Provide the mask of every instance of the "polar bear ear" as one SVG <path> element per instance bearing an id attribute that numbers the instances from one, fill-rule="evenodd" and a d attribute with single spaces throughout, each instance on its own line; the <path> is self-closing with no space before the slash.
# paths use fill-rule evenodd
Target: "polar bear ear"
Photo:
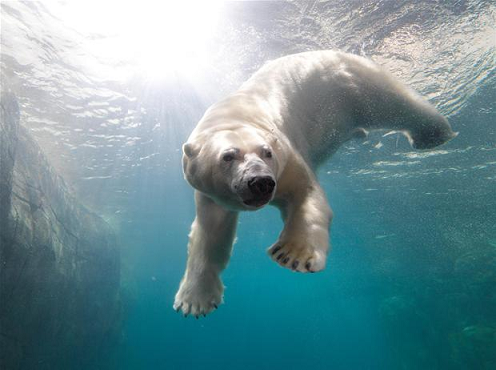
<path id="1" fill-rule="evenodd" d="M 185 143 L 183 146 L 183 152 L 188 158 L 192 158 L 199 154 L 199 150 L 200 152 L 200 147 L 198 144 L 192 143 Z"/>

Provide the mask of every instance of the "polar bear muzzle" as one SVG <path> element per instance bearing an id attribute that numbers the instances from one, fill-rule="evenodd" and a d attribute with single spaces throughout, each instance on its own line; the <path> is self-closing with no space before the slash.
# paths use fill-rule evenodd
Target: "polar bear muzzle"
<path id="1" fill-rule="evenodd" d="M 274 163 L 271 159 L 269 164 L 253 153 L 245 154 L 244 161 L 239 163 L 240 165 L 237 170 L 237 175 L 234 175 L 234 180 L 232 184 L 232 188 L 239 198 L 242 203 L 248 210 L 262 207 L 271 201 L 275 195 L 277 182 L 274 172 Z"/>
<path id="2" fill-rule="evenodd" d="M 247 180 L 248 189 L 249 189 L 251 193 L 251 198 L 243 200 L 243 203 L 249 206 L 259 207 L 266 204 L 271 200 L 276 184 L 274 180 L 271 176 L 255 176 Z"/>

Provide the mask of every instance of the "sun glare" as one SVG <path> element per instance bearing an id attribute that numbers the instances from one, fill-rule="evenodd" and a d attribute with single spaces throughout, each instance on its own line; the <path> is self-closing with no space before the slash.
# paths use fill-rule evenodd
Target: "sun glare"
<path id="1" fill-rule="evenodd" d="M 91 41 L 87 45 L 95 56 L 109 60 L 129 62 L 137 67 L 140 72 L 151 78 L 165 78 L 177 74 L 192 76 L 198 73 L 207 62 L 209 57 L 208 42 L 213 36 L 219 17 L 222 1 L 178 1 L 95 1 L 81 2 L 77 1 L 57 2 L 55 14 L 70 26 L 89 37 Z"/>

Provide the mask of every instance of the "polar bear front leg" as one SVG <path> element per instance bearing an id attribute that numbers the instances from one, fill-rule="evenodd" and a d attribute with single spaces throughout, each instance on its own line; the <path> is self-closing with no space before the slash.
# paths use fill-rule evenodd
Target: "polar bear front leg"
<path id="1" fill-rule="evenodd" d="M 238 213 L 226 210 L 202 193 L 195 191 L 196 217 L 192 225 L 191 232 L 189 236 L 188 255 L 186 270 L 175 298 L 174 309 L 178 311 L 182 310 L 185 317 L 189 314 L 197 317 L 201 315 L 205 316 L 223 302 L 224 287 L 220 278 L 220 274 L 227 266 L 231 253 L 236 231 Z"/>
<path id="2" fill-rule="evenodd" d="M 281 210 L 285 225 L 277 242 L 268 249 L 269 256 L 281 266 L 300 272 L 316 272 L 324 269 L 329 248 L 329 230 L 332 217 L 332 212 L 325 197 L 325 193 L 315 179 L 311 184 L 303 189 L 296 189 L 295 193 L 276 204 Z"/>

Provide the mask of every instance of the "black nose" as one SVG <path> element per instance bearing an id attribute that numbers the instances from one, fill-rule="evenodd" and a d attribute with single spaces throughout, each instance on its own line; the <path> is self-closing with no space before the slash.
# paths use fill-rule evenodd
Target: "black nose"
<path id="1" fill-rule="evenodd" d="M 251 191 L 254 195 L 259 195 L 259 196 L 271 194 L 275 186 L 275 181 L 269 176 L 257 176 L 252 178 L 248 182 L 248 186 Z"/>

